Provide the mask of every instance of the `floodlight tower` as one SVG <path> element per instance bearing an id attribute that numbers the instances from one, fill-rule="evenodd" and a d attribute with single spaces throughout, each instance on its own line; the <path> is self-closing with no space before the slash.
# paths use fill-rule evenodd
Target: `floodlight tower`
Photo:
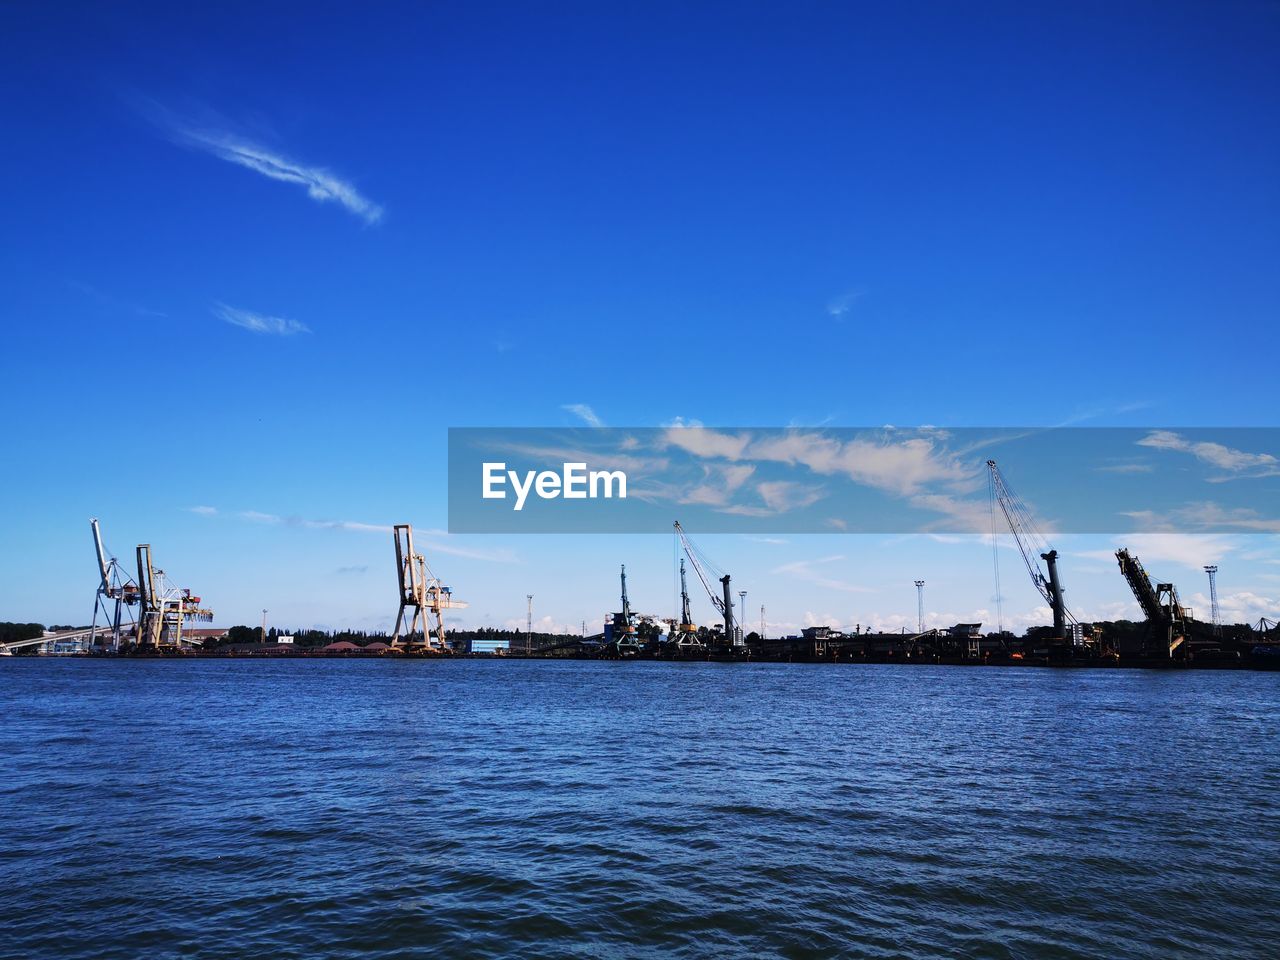
<path id="1" fill-rule="evenodd" d="M 747 612 L 746 601 L 747 591 L 739 590 L 741 618 L 740 619 L 742 623 L 738 630 L 739 634 L 744 634 Z M 743 635 L 741 640 L 745 641 L 745 635 Z"/>
<path id="2" fill-rule="evenodd" d="M 1218 565 L 1205 565 L 1204 569 L 1209 578 L 1211 607 L 1211 618 L 1215 635 L 1219 635 L 1221 631 L 1221 624 L 1219 603 L 1216 588 L 1216 574 L 1218 570 Z"/>
<path id="3" fill-rule="evenodd" d="M 526 654 L 531 653 L 531 638 L 532 616 L 532 604 L 533 594 L 527 595 L 527 614 L 526 637 L 526 645 L 525 650 Z"/>
<path id="4" fill-rule="evenodd" d="M 925 580 L 915 580 L 914 583 L 917 589 L 918 597 L 918 633 L 923 633 L 923 613 L 924 609 L 923 598 L 923 589 L 925 584 Z"/>

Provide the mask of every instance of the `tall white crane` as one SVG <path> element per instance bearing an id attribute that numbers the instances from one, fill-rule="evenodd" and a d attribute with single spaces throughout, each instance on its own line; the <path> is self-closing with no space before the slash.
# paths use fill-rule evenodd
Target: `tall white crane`
<path id="1" fill-rule="evenodd" d="M 413 645 L 420 630 L 422 638 L 421 643 L 425 648 L 434 652 L 447 652 L 442 610 L 466 608 L 467 602 L 454 599 L 450 588 L 442 584 L 427 564 L 423 555 L 414 551 L 411 524 L 400 524 L 393 528 L 400 599 L 399 608 L 391 644 L 393 648 L 399 647 L 402 627 L 407 627 L 406 645 Z M 413 611 L 406 623 L 406 611 Z M 434 618 L 434 636 L 430 619 Z"/>
<path id="2" fill-rule="evenodd" d="M 183 626 L 195 621 L 212 622 L 213 612 L 200 606 L 201 598 L 192 594 L 190 589 L 176 587 L 166 576 L 164 571 L 154 566 L 150 544 L 139 544 L 136 549 L 138 602 L 140 612 L 137 629 L 137 638 L 140 646 L 156 648 L 166 646 L 176 648 L 181 647 Z"/>

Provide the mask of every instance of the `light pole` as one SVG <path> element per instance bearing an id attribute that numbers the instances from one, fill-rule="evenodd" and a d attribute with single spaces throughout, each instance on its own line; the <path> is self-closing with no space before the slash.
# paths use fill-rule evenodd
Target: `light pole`
<path id="1" fill-rule="evenodd" d="M 262 611 L 263 616 L 262 625 L 262 638 L 261 642 L 265 645 L 267 636 L 266 621 L 268 610 L 264 607 Z"/>
<path id="2" fill-rule="evenodd" d="M 527 615 L 526 638 L 526 646 L 525 650 L 526 654 L 531 653 L 531 637 L 532 615 L 532 604 L 533 594 L 527 595 Z"/>
<path id="3" fill-rule="evenodd" d="M 1216 635 L 1221 633 L 1221 625 L 1219 605 L 1216 587 L 1216 574 L 1218 571 L 1218 565 L 1207 565 L 1203 568 L 1208 575 L 1210 587 L 1211 607 L 1211 618 L 1214 632 Z"/>
<path id="4" fill-rule="evenodd" d="M 744 632 L 747 613 L 746 602 L 747 591 L 739 590 L 740 604 L 740 612 L 739 621 L 741 625 L 737 630 L 741 636 L 741 641 L 745 643 L 745 637 Z"/>
<path id="5" fill-rule="evenodd" d="M 918 633 L 923 635 L 923 589 L 925 584 L 925 580 L 916 580 L 914 581 L 918 594 Z"/>

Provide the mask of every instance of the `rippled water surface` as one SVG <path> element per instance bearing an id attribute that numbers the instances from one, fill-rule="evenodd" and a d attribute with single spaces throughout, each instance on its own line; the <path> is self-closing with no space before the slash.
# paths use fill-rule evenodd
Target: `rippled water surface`
<path id="1" fill-rule="evenodd" d="M 616 957 L 683 956 L 1280 957 L 1280 728 L 1275 720 L 1280 674 L 578 662 L 212 661 L 87 661 L 14 658 L 0 664 L 0 955 L 19 957 Z"/>

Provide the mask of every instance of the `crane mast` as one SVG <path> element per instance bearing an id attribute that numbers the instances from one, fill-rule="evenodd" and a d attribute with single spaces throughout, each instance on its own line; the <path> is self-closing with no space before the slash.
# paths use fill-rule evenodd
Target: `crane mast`
<path id="1" fill-rule="evenodd" d="M 687 587 L 685 560 L 681 556 L 679 566 L 680 587 L 681 595 L 681 613 L 679 625 L 681 633 L 692 633 L 697 631 L 692 619 L 690 603 Z"/>
<path id="2" fill-rule="evenodd" d="M 633 616 L 627 592 L 626 580 L 625 563 L 621 567 L 621 625 L 624 632 L 628 636 L 635 632 L 633 620 Z"/>

